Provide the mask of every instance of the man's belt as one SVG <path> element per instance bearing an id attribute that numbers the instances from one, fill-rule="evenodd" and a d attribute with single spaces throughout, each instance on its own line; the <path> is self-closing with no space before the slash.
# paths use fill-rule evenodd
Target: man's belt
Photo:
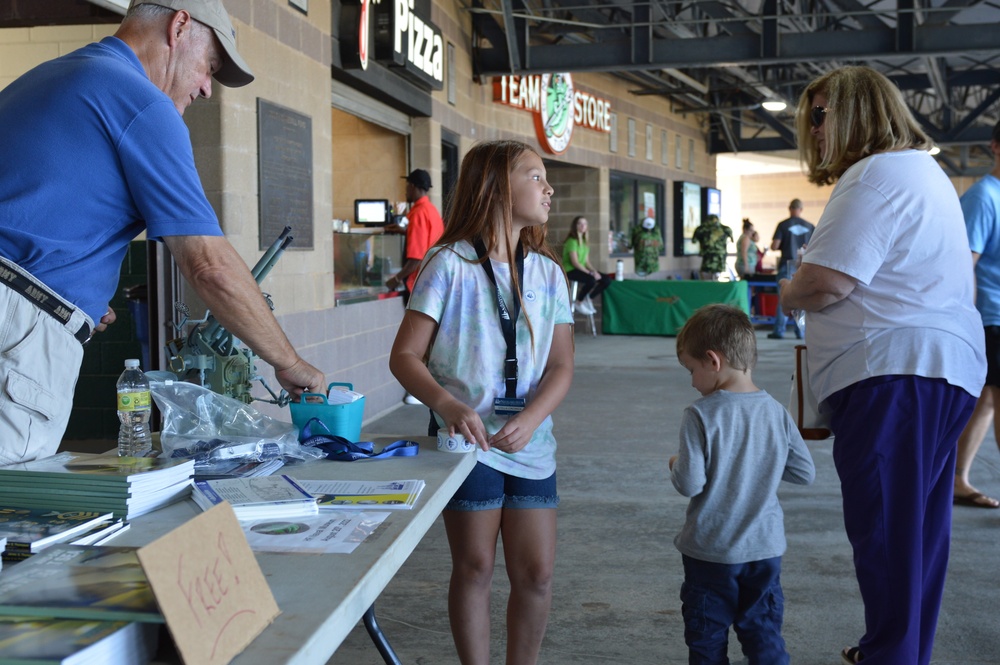
<path id="1" fill-rule="evenodd" d="M 67 304 L 64 300 L 41 283 L 26 276 L 18 267 L 7 260 L 0 258 L 0 282 L 27 299 L 44 312 L 50 315 L 65 326 L 69 324 L 75 309 Z M 89 340 L 91 333 L 90 326 L 84 320 L 77 332 L 70 331 L 81 344 L 85 344 Z"/>

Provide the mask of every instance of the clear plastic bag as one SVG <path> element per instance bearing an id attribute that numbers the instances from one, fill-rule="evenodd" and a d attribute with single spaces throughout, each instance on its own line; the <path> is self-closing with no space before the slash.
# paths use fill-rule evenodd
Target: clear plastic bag
<path id="1" fill-rule="evenodd" d="M 197 465 L 223 461 L 260 462 L 281 456 L 287 464 L 323 458 L 322 451 L 301 446 L 298 441 L 298 430 L 294 425 L 266 416 L 250 405 L 195 384 L 176 380 L 160 380 L 153 378 L 150 383 L 152 396 L 163 416 L 163 424 L 160 436 L 163 457 L 185 457 L 195 459 Z"/>

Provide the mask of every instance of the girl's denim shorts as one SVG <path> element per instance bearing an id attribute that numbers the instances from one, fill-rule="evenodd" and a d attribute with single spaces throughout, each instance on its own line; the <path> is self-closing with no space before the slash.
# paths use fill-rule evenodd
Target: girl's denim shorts
<path id="1" fill-rule="evenodd" d="M 520 478 L 496 470 L 478 461 L 473 470 L 446 506 L 444 510 L 469 511 L 478 511 L 502 508 L 519 509 L 546 508 L 556 508 L 559 502 L 556 487 L 556 473 L 545 479 L 535 480 Z"/>

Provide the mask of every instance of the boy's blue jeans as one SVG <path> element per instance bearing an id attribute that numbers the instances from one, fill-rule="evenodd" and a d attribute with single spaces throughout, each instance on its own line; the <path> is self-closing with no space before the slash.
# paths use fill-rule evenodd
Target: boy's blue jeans
<path id="1" fill-rule="evenodd" d="M 728 629 L 732 625 L 750 665 L 787 665 L 790 661 L 781 633 L 784 599 L 780 584 L 781 557 L 739 564 L 724 564 L 701 561 L 684 555 L 683 560 L 685 579 L 681 588 L 682 612 L 685 625 L 685 641 L 689 648 L 689 665 L 728 665 Z"/>

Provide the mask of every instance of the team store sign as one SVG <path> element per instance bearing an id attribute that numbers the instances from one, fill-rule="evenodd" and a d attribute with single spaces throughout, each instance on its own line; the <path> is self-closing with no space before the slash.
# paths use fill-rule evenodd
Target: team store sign
<path id="1" fill-rule="evenodd" d="M 579 126 L 603 133 L 611 133 L 611 102 L 574 88 L 571 73 L 555 73 L 551 74 L 524 76 L 511 75 L 493 78 L 493 101 L 535 113 L 536 136 L 544 150 L 552 154 L 562 154 L 569 147 L 574 129 Z"/>

